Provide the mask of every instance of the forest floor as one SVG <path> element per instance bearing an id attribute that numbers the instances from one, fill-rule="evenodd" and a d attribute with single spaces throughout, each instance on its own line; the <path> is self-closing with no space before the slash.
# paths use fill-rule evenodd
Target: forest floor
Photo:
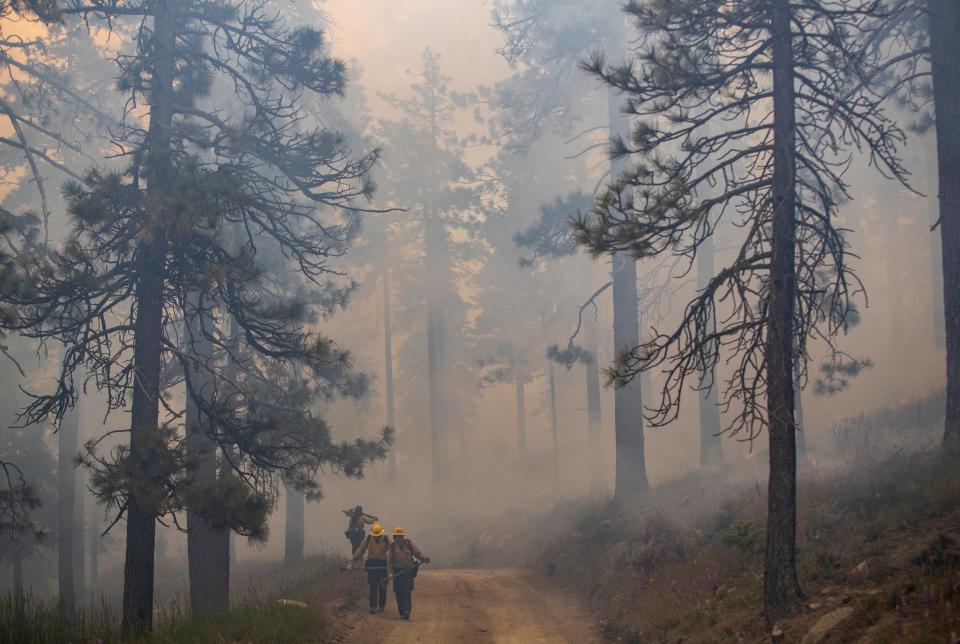
<path id="1" fill-rule="evenodd" d="M 798 574 L 803 593 L 788 616 L 771 625 L 762 614 L 762 594 L 766 504 L 766 454 L 758 453 L 748 461 L 688 474 L 627 500 L 600 498 L 546 502 L 540 510 L 515 510 L 496 516 L 460 518 L 422 533 L 445 536 L 429 540 L 431 556 L 451 569 L 432 569 L 417 580 L 412 622 L 398 620 L 392 601 L 387 615 L 365 615 L 365 600 L 358 595 L 347 614 L 345 642 L 376 641 L 562 641 L 571 634 L 576 641 L 655 643 L 775 642 L 808 644 L 855 643 L 960 643 L 960 468 L 943 458 L 938 448 L 942 422 L 942 397 L 933 397 L 842 420 L 800 464 L 798 479 Z"/>
<path id="2" fill-rule="evenodd" d="M 417 577 L 413 600 L 413 612 L 410 620 L 402 620 L 397 613 L 392 594 L 386 613 L 376 614 L 362 613 L 342 641 L 348 644 L 357 644 L 376 641 L 401 644 L 409 642 L 524 643 L 581 643 L 598 641 L 599 635 L 592 627 L 586 611 L 577 597 L 543 581 L 539 575 L 519 569 L 469 570 L 423 570 Z"/>
<path id="3" fill-rule="evenodd" d="M 577 592 L 599 629 L 598 641 L 621 642 L 856 642 L 960 642 L 960 472 L 933 452 L 894 456 L 869 464 L 826 472 L 805 470 L 799 484 L 798 570 L 804 595 L 789 616 L 771 626 L 762 615 L 762 574 L 765 504 L 763 479 L 735 475 L 728 471 L 698 473 L 659 487 L 627 504 L 610 499 L 557 503 L 550 512 L 521 523 L 515 516 L 498 527 L 489 524 L 461 542 L 462 557 L 457 565 L 498 567 L 524 560 L 538 579 L 536 588 L 569 588 Z"/>

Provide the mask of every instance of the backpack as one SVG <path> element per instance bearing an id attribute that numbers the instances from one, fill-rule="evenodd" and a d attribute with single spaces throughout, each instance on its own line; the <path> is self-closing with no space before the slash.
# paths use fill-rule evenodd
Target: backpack
<path id="1" fill-rule="evenodd" d="M 407 554 L 413 562 L 412 569 L 409 574 L 413 577 L 416 577 L 419 569 L 419 563 L 414 559 L 412 549 L 411 550 L 409 540 L 404 539 L 402 547 L 400 546 L 401 550 Z M 398 544 L 400 545 L 398 541 L 395 540 L 390 543 L 391 556 L 395 562 L 396 560 Z M 396 565 L 394 562 L 394 568 Z"/>

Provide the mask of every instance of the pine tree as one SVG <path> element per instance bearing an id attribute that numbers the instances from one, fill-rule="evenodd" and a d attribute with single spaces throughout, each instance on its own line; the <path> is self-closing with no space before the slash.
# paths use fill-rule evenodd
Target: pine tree
<path id="1" fill-rule="evenodd" d="M 930 50 L 935 116 L 937 127 L 937 146 L 939 189 L 939 219 L 942 243 L 944 301 L 947 365 L 947 403 L 944 438 L 944 447 L 952 456 L 960 456 L 960 4 L 948 0 L 929 0 Z"/>
<path id="2" fill-rule="evenodd" d="M 880 68 L 864 78 L 881 96 L 893 99 L 916 119 L 907 125 L 920 134 L 934 127 L 936 134 L 936 181 L 930 182 L 938 188 L 936 227 L 940 230 L 944 336 L 946 352 L 946 405 L 943 444 L 945 452 L 960 456 L 960 186 L 960 128 L 957 124 L 960 113 L 960 25 L 960 5 L 952 0 L 884 0 L 871 18 L 871 32 L 864 40 L 863 49 L 873 56 Z"/>
<path id="3" fill-rule="evenodd" d="M 609 281 L 583 303 L 576 312 L 570 310 L 569 303 L 555 303 L 555 326 L 576 324 L 576 329 L 562 350 L 559 345 L 551 345 L 546 351 L 552 375 L 553 364 L 560 364 L 568 370 L 579 364 L 584 367 L 589 455 L 588 461 L 591 494 L 602 494 L 604 477 L 602 458 L 600 376 L 597 354 L 597 332 L 595 320 L 585 319 L 584 309 L 595 305 L 596 299 L 611 286 Z M 584 193 L 574 193 L 540 206 L 537 219 L 532 225 L 514 235 L 514 243 L 528 254 L 520 260 L 521 267 L 555 264 L 557 260 L 574 255 L 578 247 L 573 243 L 571 222 L 576 213 L 588 210 L 591 201 Z M 584 337 L 581 345 L 575 343 L 582 330 Z M 556 265 L 551 265 L 547 271 L 556 274 Z M 563 314 L 570 319 L 560 320 Z"/>
<path id="4" fill-rule="evenodd" d="M 426 380 L 419 390 L 426 390 L 428 414 L 423 423 L 430 431 L 425 443 L 429 445 L 431 485 L 436 498 L 443 498 L 445 476 L 450 470 L 450 449 L 456 445 L 464 458 L 468 455 L 466 421 L 470 414 L 470 393 L 473 367 L 464 360 L 463 345 L 466 341 L 465 305 L 457 286 L 457 271 L 463 260 L 464 250 L 474 238 L 479 206 L 475 173 L 463 158 L 465 143 L 451 126 L 451 120 L 461 105 L 441 67 L 440 57 L 427 48 L 422 55 L 423 65 L 406 97 L 385 97 L 401 112 L 400 120 L 379 122 L 375 135 L 384 148 L 384 173 L 380 195 L 390 206 L 409 210 L 409 216 L 395 218 L 397 236 L 409 235 L 410 243 L 422 251 L 422 260 L 404 270 L 394 267 L 397 285 L 410 309 L 411 326 L 421 329 L 425 320 L 425 339 L 420 331 L 407 335 L 418 344 L 400 348 L 416 356 L 416 361 L 399 358 L 410 372 L 403 376 L 408 383 L 415 377 L 412 365 L 422 362 L 422 337 L 426 345 Z M 464 243 L 454 239 L 455 232 L 468 240 Z M 414 282 L 401 282 L 406 272 Z"/>
<path id="5" fill-rule="evenodd" d="M 762 428 L 768 428 L 770 464 L 764 587 L 764 607 L 771 617 L 786 611 L 800 594 L 796 571 L 796 427 L 794 415 L 794 367 L 805 359 L 807 338 L 816 337 L 832 346 L 845 327 L 851 299 L 861 287 L 846 261 L 847 243 L 834 221 L 840 203 L 846 196 L 842 161 L 853 146 L 865 147 L 881 170 L 904 177 L 895 148 L 904 138 L 882 112 L 880 101 L 856 81 L 872 74 L 857 40 L 876 2 L 818 2 L 795 5 L 786 0 L 653 2 L 633 0 L 624 7 L 644 37 L 629 63 L 610 66 L 598 52 L 584 66 L 610 86 L 624 93 L 626 111 L 638 119 L 628 138 L 614 142 L 616 156 L 637 155 L 638 163 L 609 187 L 590 214 L 577 221 L 577 239 L 593 253 L 629 252 L 641 258 L 669 252 L 693 262 L 701 245 L 722 219 L 744 226 L 739 251 L 687 305 L 678 326 L 620 355 L 614 377 L 627 382 L 642 371 L 659 365 L 665 372 L 666 383 L 653 421 L 661 425 L 676 417 L 685 381 L 714 367 L 724 351 L 732 351 L 738 361 L 722 395 L 737 410 L 729 429 L 755 437 Z M 825 317 L 816 309 L 825 292 L 832 307 Z"/>
<path id="6" fill-rule="evenodd" d="M 571 89 L 584 80 L 576 74 L 578 61 L 598 46 L 619 52 L 626 47 L 624 17 L 613 4 L 585 3 L 574 0 L 514 0 L 498 2 L 493 12 L 494 25 L 504 33 L 505 43 L 501 51 L 507 61 L 518 70 L 516 76 L 498 89 L 492 100 L 501 114 L 498 125 L 508 147 L 526 148 L 549 127 L 571 127 L 582 114 L 585 106 L 577 104 L 577 98 L 592 94 L 583 88 Z M 614 493 L 619 496 L 632 494 L 648 488 L 643 427 L 643 404 L 640 378 L 623 383 L 615 392 L 614 409 L 616 456 Z M 639 317 L 641 305 L 637 298 L 637 269 L 635 259 L 628 254 L 614 254 L 611 268 L 614 350 L 616 354 L 637 344 L 640 338 Z M 610 89 L 601 97 L 608 138 L 625 137 L 629 128 L 627 116 L 621 111 L 616 90 Z M 625 169 L 623 158 L 613 158 L 607 176 L 616 177 Z M 603 147 L 602 143 L 585 148 Z"/>
<path id="7" fill-rule="evenodd" d="M 127 519 L 123 609 L 123 631 L 136 634 L 152 628 L 156 517 L 187 507 L 214 524 L 260 538 L 277 472 L 311 493 L 318 491 L 312 477 L 322 465 L 357 476 L 367 460 L 384 456 L 383 441 L 334 444 L 328 425 L 308 412 L 307 400 L 348 391 L 359 383 L 349 370 L 349 355 L 312 328 L 315 302 L 265 293 L 271 278 L 258 263 L 257 250 L 279 248 L 305 277 L 326 293 L 330 258 L 344 251 L 352 230 L 350 202 L 371 192 L 366 176 L 377 155 L 354 157 L 335 130 L 303 127 L 297 107 L 305 94 L 339 95 L 344 91 L 343 63 L 326 55 L 322 34 L 315 29 L 290 27 L 269 6 L 180 0 L 150 2 L 66 2 L 60 13 L 109 27 L 131 20 L 135 48 L 118 56 L 118 89 L 128 95 L 128 105 L 146 105 L 145 113 L 128 113 L 113 142 L 125 152 L 130 165 L 118 172 L 94 171 L 63 189 L 74 221 L 72 235 L 63 249 L 30 248 L 17 258 L 25 287 L 3 295 L 16 316 L 4 326 L 64 348 L 58 390 L 34 397 L 22 416 L 27 423 L 62 417 L 77 398 L 81 366 L 115 409 L 130 405 L 129 445 L 110 459 L 92 449 L 86 461 L 97 470 L 92 482 L 101 498 Z M 221 477 L 212 489 L 185 476 L 185 443 L 161 418 L 177 416 L 165 393 L 180 381 L 208 421 L 207 436 L 235 459 L 229 463 L 237 477 Z M 178 337 L 202 317 L 236 321 L 248 357 L 231 354 L 227 323 L 200 332 L 235 364 L 234 377 L 184 347 Z M 264 376 L 285 368 L 298 370 L 305 384 L 300 389 Z M 236 227 L 243 231 L 239 242 L 227 241 L 222 231 Z M 223 103 L 217 83 L 234 88 Z M 344 212 L 339 223 L 329 209 Z M 212 378 L 211 395 L 201 385 Z"/>

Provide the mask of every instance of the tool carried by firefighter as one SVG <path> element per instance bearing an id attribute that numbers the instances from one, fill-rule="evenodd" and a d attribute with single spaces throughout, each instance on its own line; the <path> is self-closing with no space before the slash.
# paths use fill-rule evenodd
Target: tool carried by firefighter
<path id="1" fill-rule="evenodd" d="M 351 554 L 357 550 L 365 536 L 365 525 L 374 523 L 380 520 L 376 516 L 365 513 L 361 505 L 357 505 L 351 510 L 343 510 L 342 513 L 349 517 L 348 529 L 345 531 L 345 535 L 351 544 Z"/>

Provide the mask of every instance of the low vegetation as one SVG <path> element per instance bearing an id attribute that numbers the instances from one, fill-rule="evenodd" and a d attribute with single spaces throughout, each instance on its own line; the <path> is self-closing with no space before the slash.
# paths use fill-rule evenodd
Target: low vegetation
<path id="1" fill-rule="evenodd" d="M 165 644 L 208 642 L 325 642 L 333 639 L 341 626 L 336 611 L 339 605 L 326 600 L 335 595 L 347 602 L 351 599 L 350 588 L 343 588 L 336 576 L 342 563 L 339 558 L 327 556 L 311 556 L 294 572 L 284 570 L 235 601 L 230 609 L 194 617 L 189 615 L 187 598 L 179 597 L 155 611 L 155 629 L 152 635 L 131 639 L 120 636 L 120 616 L 105 603 L 78 611 L 71 621 L 62 618 L 55 600 L 41 599 L 26 595 L 19 604 L 13 595 L 0 596 L 0 644 L 83 642 L 106 644 L 120 641 Z M 306 608 L 293 602 L 302 602 Z M 293 601 L 281 603 L 281 599 Z"/>
<path id="2" fill-rule="evenodd" d="M 831 630 L 832 641 L 897 642 L 955 641 L 960 625 L 955 608 L 960 597 L 960 475 L 931 455 L 893 457 L 875 467 L 800 484 L 799 574 L 805 595 L 802 608 L 774 628 L 788 641 L 801 641 L 819 620 L 840 610 L 844 619 Z M 690 522 L 657 508 L 638 516 L 612 501 L 584 505 L 572 513 L 570 530 L 561 530 L 540 545 L 535 560 L 536 568 L 566 586 L 581 589 L 598 617 L 605 636 L 613 642 L 665 642 L 768 641 L 771 631 L 762 614 L 763 517 L 760 500 L 740 497 Z"/>
<path id="3" fill-rule="evenodd" d="M 942 404 L 941 396 L 841 422 L 820 451 L 807 457 L 799 485 L 798 570 L 804 595 L 801 605 L 779 623 L 768 624 L 762 613 L 765 495 L 761 473 L 744 468 L 690 474 L 625 503 L 610 499 L 559 503 L 545 516 L 518 527 L 518 521 L 480 533 L 463 542 L 463 565 L 501 565 L 520 558 L 562 587 L 582 593 L 608 642 L 765 642 L 774 641 L 797 642 L 956 642 L 960 631 L 960 475 L 937 449 L 905 450 L 903 445 L 928 446 L 940 419 L 928 411 Z M 851 440 L 871 444 L 870 454 L 840 453 Z"/>

